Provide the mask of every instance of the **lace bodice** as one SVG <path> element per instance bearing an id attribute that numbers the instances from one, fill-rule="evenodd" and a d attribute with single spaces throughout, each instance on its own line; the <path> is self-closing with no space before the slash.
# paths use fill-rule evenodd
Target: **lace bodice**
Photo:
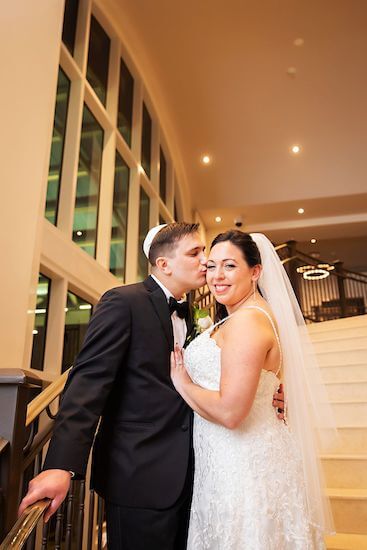
<path id="1" fill-rule="evenodd" d="M 188 550 L 312 550 L 324 548 L 322 538 L 314 533 L 308 522 L 301 461 L 297 446 L 287 426 L 277 418 L 272 402 L 272 397 L 279 385 L 279 380 L 273 372 L 262 370 L 255 398 L 249 414 L 237 429 L 231 430 L 206 420 L 194 413 L 195 479 L 189 533 Z M 185 363 L 194 382 L 203 387 L 214 391 L 219 389 L 221 373 L 221 350 L 211 336 L 214 326 L 194 340 L 185 351 Z"/>

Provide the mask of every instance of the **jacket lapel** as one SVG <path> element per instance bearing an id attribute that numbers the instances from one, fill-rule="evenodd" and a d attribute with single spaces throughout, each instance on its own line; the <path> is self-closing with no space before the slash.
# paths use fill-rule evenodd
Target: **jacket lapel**
<path id="1" fill-rule="evenodd" d="M 168 344 L 170 350 L 173 350 L 173 329 L 170 315 L 167 300 L 165 294 L 152 277 L 148 277 L 143 283 L 147 290 L 148 290 L 148 294 L 151 301 L 164 331 Z"/>
<path id="2" fill-rule="evenodd" d="M 188 297 L 189 305 L 189 316 L 186 320 L 187 332 L 185 341 L 184 345 L 184 349 L 193 338 L 195 331 L 195 325 L 193 315 L 193 311 L 191 295 L 193 293 L 190 293 Z"/>

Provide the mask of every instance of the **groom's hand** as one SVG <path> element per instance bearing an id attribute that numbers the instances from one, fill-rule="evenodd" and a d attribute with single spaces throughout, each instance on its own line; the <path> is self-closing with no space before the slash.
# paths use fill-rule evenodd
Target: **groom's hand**
<path id="1" fill-rule="evenodd" d="M 280 385 L 277 391 L 273 396 L 273 405 L 277 410 L 277 416 L 280 420 L 284 420 L 284 391 L 283 384 L 280 384 Z"/>
<path id="2" fill-rule="evenodd" d="M 49 498 L 51 502 L 44 516 L 44 521 L 47 522 L 52 515 L 53 515 L 65 498 L 68 492 L 70 486 L 71 474 L 67 471 L 59 469 L 50 469 L 42 472 L 30 481 L 27 494 L 26 494 L 21 503 L 18 512 L 19 517 L 24 512 L 25 508 L 44 498 Z"/>

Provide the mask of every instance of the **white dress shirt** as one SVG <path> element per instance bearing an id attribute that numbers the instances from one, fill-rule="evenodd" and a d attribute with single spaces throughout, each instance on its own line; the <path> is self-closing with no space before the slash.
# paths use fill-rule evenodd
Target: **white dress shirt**
<path id="1" fill-rule="evenodd" d="M 187 327 L 185 319 L 182 319 L 178 316 L 176 311 L 174 311 L 171 316 L 172 326 L 173 326 L 174 344 L 178 344 L 181 349 L 184 344 L 186 337 L 187 331 Z M 166 297 L 168 303 L 170 297 L 174 297 L 172 293 L 168 290 L 158 278 L 151 274 L 151 276 L 154 280 L 160 287 L 163 291 Z M 178 300 L 180 303 L 186 300 Z"/>

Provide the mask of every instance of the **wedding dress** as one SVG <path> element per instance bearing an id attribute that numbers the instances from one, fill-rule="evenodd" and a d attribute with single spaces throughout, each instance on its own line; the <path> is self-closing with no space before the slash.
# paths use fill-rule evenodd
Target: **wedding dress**
<path id="1" fill-rule="evenodd" d="M 272 398 L 279 385 L 279 380 L 275 372 L 262 370 L 255 398 L 249 414 L 238 428 L 231 430 L 206 420 L 195 413 L 194 424 L 195 476 L 188 540 L 188 550 L 317 550 L 324 548 L 322 533 L 312 526 L 308 519 L 304 477 L 300 452 L 296 440 L 287 426 L 277 418 L 275 409 L 272 405 Z M 185 364 L 194 382 L 207 389 L 217 391 L 220 386 L 221 364 L 221 350 L 211 336 L 212 330 L 225 319 L 196 338 L 185 350 Z M 279 338 L 272 319 L 265 310 L 257 306 L 247 306 L 261 311 L 268 317 L 280 345 Z"/>

